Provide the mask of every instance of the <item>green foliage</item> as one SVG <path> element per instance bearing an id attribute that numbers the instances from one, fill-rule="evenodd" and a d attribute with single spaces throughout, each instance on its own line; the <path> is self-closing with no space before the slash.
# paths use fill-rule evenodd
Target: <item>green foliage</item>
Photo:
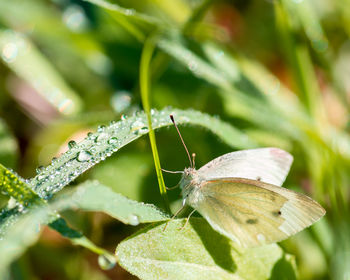
<path id="1" fill-rule="evenodd" d="M 8 31 L 0 30 L 0 48 L 11 53 L 11 49 L 7 50 L 11 45 L 17 45 L 16 54 L 16 59 L 12 59 L 11 55 L 5 58 L 4 60 L 7 64 L 18 76 L 31 83 L 32 87 L 61 112 L 64 114 L 72 114 L 80 110 L 81 104 L 79 96 L 68 87 L 59 75 L 49 63 L 40 53 L 22 34 L 7 30 Z"/>
<path id="2" fill-rule="evenodd" d="M 132 276 L 118 266 L 106 275 L 93 265 L 86 251 L 63 248 L 62 237 L 97 254 L 100 267 L 109 270 L 118 262 L 126 270 L 142 279 L 322 279 L 346 279 L 349 274 L 350 251 L 349 190 L 350 181 L 349 92 L 349 0 L 243 1 L 155 1 L 94 0 L 78 1 L 13 0 L 0 2 L 0 191 L 0 276 L 9 279 L 91 279 L 128 279 Z M 175 185 L 179 178 L 175 175 L 162 174 L 159 169 L 182 170 L 188 161 L 174 129 L 165 129 L 172 125 L 168 114 L 173 114 L 191 151 L 196 153 L 197 167 L 233 149 L 275 146 L 291 151 L 295 160 L 285 186 L 306 193 L 320 202 L 327 210 L 327 215 L 316 225 L 279 245 L 272 245 L 244 251 L 210 228 L 203 218 L 193 218 L 182 231 L 183 219 L 174 219 L 164 228 L 170 214 L 168 208 L 175 210 L 180 204 L 179 190 L 166 192 L 165 186 Z M 149 133 L 151 144 L 142 136 Z M 110 253 L 117 246 L 117 257 Z M 55 231 L 46 231 L 47 225 Z"/>
<path id="3" fill-rule="evenodd" d="M 151 225 L 139 231 L 129 238 L 118 245 L 116 252 L 119 263 L 130 272 L 142 279 L 269 279 L 272 271 L 279 262 L 285 262 L 290 271 L 284 269 L 284 279 L 295 279 L 294 270 L 291 263 L 286 261 L 281 248 L 274 244 L 252 249 L 244 250 L 213 230 L 203 218 L 194 218 L 183 228 L 186 220 L 180 219 L 170 221 L 166 228 L 164 223 Z"/>
<path id="4" fill-rule="evenodd" d="M 16 141 L 11 133 L 9 132 L 7 127 L 2 119 L 0 119 L 0 162 L 4 164 L 5 166 L 14 167 L 17 159 L 17 149 L 18 149 Z"/>

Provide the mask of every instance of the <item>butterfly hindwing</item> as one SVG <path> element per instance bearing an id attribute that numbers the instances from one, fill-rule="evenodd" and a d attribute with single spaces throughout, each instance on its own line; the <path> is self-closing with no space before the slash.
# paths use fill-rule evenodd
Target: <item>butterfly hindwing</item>
<path id="1" fill-rule="evenodd" d="M 324 209 L 316 202 L 304 195 L 296 193 L 290 190 L 253 180 L 236 178 L 221 178 L 204 182 L 199 189 L 195 187 L 188 197 L 187 203 L 193 207 L 204 216 L 214 229 L 245 247 L 253 247 L 283 240 L 310 225 L 324 215 Z"/>
<path id="2" fill-rule="evenodd" d="M 293 158 L 289 153 L 277 148 L 262 148 L 258 149 L 254 149 L 238 151 L 223 155 L 211 161 L 202 167 L 197 171 L 199 175 L 204 177 L 208 180 L 218 178 L 245 178 L 255 180 L 259 180 L 274 185 L 281 186 L 285 179 L 288 173 L 293 160 Z"/>

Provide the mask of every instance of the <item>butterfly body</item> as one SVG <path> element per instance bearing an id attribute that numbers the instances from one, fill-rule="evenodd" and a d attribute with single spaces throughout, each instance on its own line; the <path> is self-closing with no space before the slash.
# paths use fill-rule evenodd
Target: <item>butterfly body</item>
<path id="1" fill-rule="evenodd" d="M 309 226 L 325 215 L 325 210 L 315 201 L 304 195 L 281 187 L 289 170 L 293 158 L 288 152 L 275 148 L 263 148 L 261 149 L 245 150 L 226 154 L 213 160 L 197 170 L 191 167 L 184 170 L 180 183 L 183 199 L 183 204 L 187 204 L 197 210 L 209 223 L 214 229 L 244 247 L 254 247 L 283 240 Z"/>
<path id="2" fill-rule="evenodd" d="M 194 208 L 196 208 L 196 204 L 203 198 L 200 191 L 201 184 L 205 182 L 205 178 L 199 176 L 196 169 L 194 168 L 186 168 L 184 171 L 183 175 L 180 182 L 180 187 L 182 190 L 182 196 L 184 200 L 183 204 L 187 203 Z"/>

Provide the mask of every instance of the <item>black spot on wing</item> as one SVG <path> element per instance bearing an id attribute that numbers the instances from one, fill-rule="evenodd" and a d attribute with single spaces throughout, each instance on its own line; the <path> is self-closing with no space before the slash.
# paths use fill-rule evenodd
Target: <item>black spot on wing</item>
<path id="1" fill-rule="evenodd" d="M 281 211 L 279 210 L 275 210 L 277 211 L 273 211 L 272 214 L 273 216 L 278 217 L 281 215 Z"/>
<path id="2" fill-rule="evenodd" d="M 247 219 L 246 222 L 248 224 L 257 224 L 258 223 L 258 219 Z"/>

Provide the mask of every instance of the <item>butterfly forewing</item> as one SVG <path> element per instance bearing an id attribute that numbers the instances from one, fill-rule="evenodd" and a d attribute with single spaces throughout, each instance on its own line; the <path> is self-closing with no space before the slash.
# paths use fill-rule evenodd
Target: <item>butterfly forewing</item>
<path id="1" fill-rule="evenodd" d="M 274 242 L 280 241 L 310 225 L 324 215 L 325 211 L 320 205 L 308 197 L 283 188 L 257 181 L 247 179 L 233 178 L 226 178 L 207 181 L 202 184 L 200 188 L 195 188 L 188 197 L 187 202 L 204 216 L 214 229 L 245 247 L 253 247 Z"/>
<path id="2" fill-rule="evenodd" d="M 274 185 L 281 186 L 285 179 L 289 171 L 293 158 L 289 153 L 277 148 L 263 148 L 259 149 L 254 149 L 238 151 L 226 154 L 211 161 L 198 170 L 198 174 L 204 177 L 208 180 L 218 178 L 246 178 L 254 180 L 259 180 Z"/>

